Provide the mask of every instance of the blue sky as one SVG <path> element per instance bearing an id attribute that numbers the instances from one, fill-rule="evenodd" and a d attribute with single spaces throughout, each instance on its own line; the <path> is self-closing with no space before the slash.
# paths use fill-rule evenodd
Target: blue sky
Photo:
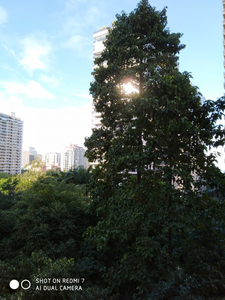
<path id="1" fill-rule="evenodd" d="M 109 25 L 115 19 L 115 15 L 123 10 L 127 13 L 131 12 L 137 5 L 139 1 L 133 0 L 33 0 L 2 0 L 0 4 L 0 112 L 8 114 L 12 111 L 24 121 L 24 128 L 23 149 L 34 146 L 40 154 L 51 151 L 59 151 L 70 143 L 76 143 L 83 147 L 84 137 L 91 135 L 91 99 L 89 92 L 93 62 L 93 32 L 104 25 Z M 186 44 L 186 48 L 180 52 L 180 71 L 189 71 L 193 77 L 192 83 L 199 87 L 200 91 L 206 99 L 216 99 L 223 95 L 223 49 L 222 0 L 211 1 L 207 0 L 191 0 L 187 1 L 167 0 L 151 0 L 150 4 L 160 10 L 167 6 L 168 26 L 171 32 L 177 32 L 184 33 L 180 42 Z"/>

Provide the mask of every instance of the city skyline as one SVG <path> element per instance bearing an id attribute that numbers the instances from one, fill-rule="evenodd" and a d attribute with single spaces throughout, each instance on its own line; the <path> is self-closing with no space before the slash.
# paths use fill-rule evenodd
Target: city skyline
<path id="1" fill-rule="evenodd" d="M 71 0 L 45 1 L 41 0 L 31 4 L 24 0 L 18 2 L 7 0 L 0 3 L 0 112 L 7 114 L 14 112 L 17 117 L 24 121 L 23 151 L 33 145 L 41 154 L 53 151 L 61 152 L 65 145 L 73 143 L 83 146 L 85 136 L 89 136 L 91 132 L 91 97 L 89 93 L 93 63 L 93 33 L 104 25 L 109 26 L 114 19 L 116 14 L 120 14 L 123 9 L 127 14 L 135 9 L 139 1 L 106 1 L 77 1 Z M 223 26 L 222 1 L 217 1 L 212 5 L 211 1 L 190 1 L 184 4 L 175 0 L 154 0 L 148 2 L 158 10 L 160 10 L 167 6 L 168 27 L 171 32 L 182 32 L 181 44 L 186 44 L 186 48 L 180 52 L 179 67 L 181 72 L 186 71 L 191 73 L 193 77 L 192 82 L 197 85 L 205 98 L 215 100 L 224 94 L 223 85 Z"/>

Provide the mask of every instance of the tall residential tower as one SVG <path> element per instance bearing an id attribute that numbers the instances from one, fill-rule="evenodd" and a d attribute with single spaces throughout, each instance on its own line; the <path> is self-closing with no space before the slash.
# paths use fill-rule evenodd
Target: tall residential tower
<path id="1" fill-rule="evenodd" d="M 16 174 L 20 174 L 21 172 L 22 147 L 23 125 L 23 121 L 15 117 L 15 113 L 11 113 L 11 116 L 1 113 L 0 114 L 0 173 Z"/>
<path id="2" fill-rule="evenodd" d="M 61 167 L 62 171 L 68 172 L 69 170 L 80 167 L 85 167 L 86 165 L 85 160 L 87 159 L 83 156 L 85 155 L 85 151 L 84 148 L 80 147 L 79 146 L 75 144 L 71 144 L 69 147 L 65 147 L 64 149 L 64 152 L 62 154 L 62 163 Z"/>
<path id="3" fill-rule="evenodd" d="M 101 54 L 105 47 L 103 43 L 106 39 L 106 37 L 108 33 L 108 28 L 105 26 L 104 26 L 98 30 L 94 32 L 93 37 L 94 41 L 93 42 L 93 60 L 101 55 Z M 101 124 L 100 118 L 100 114 L 95 111 L 94 105 L 92 105 L 92 123 L 92 128 L 96 128 L 100 126 Z M 96 67 L 94 64 L 94 68 Z"/>

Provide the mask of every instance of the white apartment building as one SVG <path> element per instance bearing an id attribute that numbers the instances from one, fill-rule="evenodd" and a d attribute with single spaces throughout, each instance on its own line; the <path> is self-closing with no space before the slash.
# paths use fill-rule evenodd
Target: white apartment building
<path id="1" fill-rule="evenodd" d="M 84 148 L 80 147 L 79 146 L 75 144 L 71 144 L 69 147 L 66 147 L 64 148 L 64 152 L 62 154 L 62 162 L 61 169 L 66 172 L 74 168 L 76 168 L 80 166 L 85 167 L 86 165 L 86 160 L 85 156 L 84 158 L 85 152 Z"/>
<path id="2" fill-rule="evenodd" d="M 93 61 L 98 57 L 100 56 L 105 47 L 103 43 L 106 39 L 107 38 L 108 30 L 107 26 L 104 26 L 98 30 L 94 32 L 93 37 Z M 97 128 L 99 128 L 101 125 L 101 118 L 100 113 L 97 113 L 94 106 L 94 103 L 92 103 L 92 112 L 91 127 L 92 129 Z M 98 164 L 96 162 L 92 162 L 91 164 L 93 168 Z M 92 68 L 96 68 L 95 64 Z"/>
<path id="3" fill-rule="evenodd" d="M 99 30 L 94 32 L 93 37 L 93 60 L 101 55 L 102 51 L 106 48 L 105 47 L 103 43 L 106 39 L 108 32 L 108 30 L 106 26 L 101 27 Z M 92 105 L 92 121 L 91 119 L 92 129 L 97 128 L 101 125 L 101 121 L 100 114 L 96 112 L 93 103 Z M 94 64 L 93 68 L 97 67 Z"/>
<path id="4" fill-rule="evenodd" d="M 15 117 L 15 113 L 11 113 L 11 116 L 1 113 L 0 114 L 0 173 L 15 174 L 21 174 L 22 147 L 23 127 L 23 121 Z"/>
<path id="5" fill-rule="evenodd" d="M 48 170 L 60 168 L 61 166 L 61 153 L 54 152 L 50 152 L 45 155 L 45 160 L 44 160 L 46 165 L 46 169 Z"/>

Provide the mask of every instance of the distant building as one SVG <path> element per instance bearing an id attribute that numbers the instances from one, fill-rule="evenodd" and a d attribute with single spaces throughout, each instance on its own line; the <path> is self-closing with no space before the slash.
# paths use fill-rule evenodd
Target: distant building
<path id="1" fill-rule="evenodd" d="M 46 165 L 46 169 L 49 170 L 56 170 L 61 168 L 61 153 L 54 152 L 50 152 L 45 155 L 45 159 L 44 160 Z"/>
<path id="2" fill-rule="evenodd" d="M 90 164 L 88 161 L 88 160 L 85 156 L 84 158 L 84 168 L 87 169 L 89 168 Z"/>
<path id="3" fill-rule="evenodd" d="M 85 152 L 84 148 L 80 147 L 79 146 L 75 144 L 71 144 L 69 147 L 65 147 L 63 152 L 62 155 L 62 163 L 61 168 L 62 170 L 67 172 L 68 171 L 71 169 L 76 168 L 80 166 L 85 167 L 86 162 L 85 159 L 84 154 L 85 156 Z"/>
<path id="4" fill-rule="evenodd" d="M 42 154 L 37 154 L 37 155 L 35 159 L 39 161 L 42 161 L 43 159 L 43 158 Z"/>
<path id="5" fill-rule="evenodd" d="M 33 147 L 29 147 L 29 149 L 30 155 L 34 155 L 32 156 L 37 157 L 38 153 L 37 150 Z"/>
<path id="6" fill-rule="evenodd" d="M 29 158 L 29 152 L 27 149 L 26 151 L 22 151 L 22 168 L 25 168 L 23 167 L 29 163 L 30 156 Z"/>
<path id="7" fill-rule="evenodd" d="M 22 145 L 23 129 L 23 121 L 15 117 L 15 113 L 11 113 L 11 116 L 1 113 L 0 114 L 0 173 L 16 174 L 20 174 L 21 172 Z"/>
<path id="8" fill-rule="evenodd" d="M 31 164 L 35 159 L 39 158 L 38 155 L 39 155 L 34 147 L 29 147 L 29 150 L 22 151 L 22 168 L 24 168 L 27 164 Z"/>

